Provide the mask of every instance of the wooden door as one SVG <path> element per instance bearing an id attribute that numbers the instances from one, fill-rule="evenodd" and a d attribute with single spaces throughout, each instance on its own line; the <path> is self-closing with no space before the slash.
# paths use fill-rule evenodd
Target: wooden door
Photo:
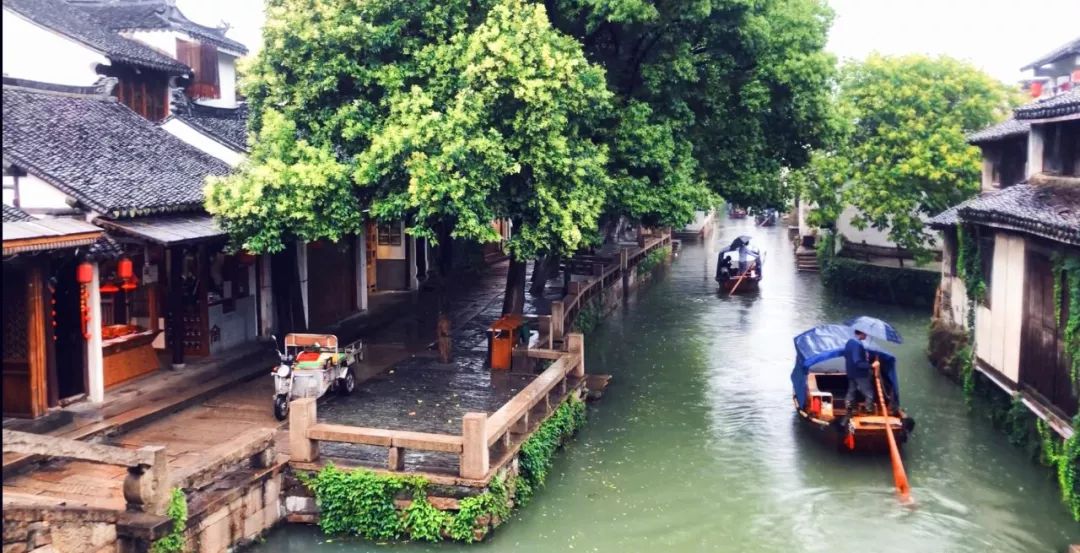
<path id="1" fill-rule="evenodd" d="M 3 277 L 3 365 L 2 369 L 3 401 L 3 415 L 26 417 L 38 417 L 46 411 L 46 362 L 44 288 L 43 268 L 37 265 L 18 266 L 4 262 Z"/>
<path id="2" fill-rule="evenodd" d="M 1077 401 L 1070 378 L 1069 369 L 1064 351 L 1062 334 L 1055 311 L 1057 305 L 1065 305 L 1054 301 L 1055 288 L 1052 264 L 1047 255 L 1029 249 L 1026 256 L 1026 281 L 1024 316 L 1021 335 L 1020 368 L 1020 382 L 1027 390 L 1035 392 L 1069 418 L 1077 412 Z M 1061 314 L 1062 321 L 1067 319 L 1067 312 Z M 1064 285 L 1058 289 L 1064 294 Z"/>
<path id="3" fill-rule="evenodd" d="M 356 310 L 356 260 L 353 237 L 349 236 L 336 243 L 322 241 L 309 244 L 307 257 L 308 267 L 308 294 L 310 328 L 317 329 L 336 323 Z"/>
<path id="4" fill-rule="evenodd" d="M 365 269 L 367 276 L 367 284 L 369 293 L 377 290 L 377 241 L 378 237 L 377 232 L 377 225 L 372 221 L 367 221 L 365 228 L 366 235 L 365 240 Z"/>

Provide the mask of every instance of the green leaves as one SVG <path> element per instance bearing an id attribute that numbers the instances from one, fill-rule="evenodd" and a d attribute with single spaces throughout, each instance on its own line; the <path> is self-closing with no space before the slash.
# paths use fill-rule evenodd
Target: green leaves
<path id="1" fill-rule="evenodd" d="M 842 119 L 834 124 L 838 137 L 833 149 L 816 155 L 805 178 L 813 183 L 806 190 L 808 198 L 816 202 L 821 210 L 817 224 L 834 222 L 845 204 L 854 206 L 860 211 L 853 222 L 859 228 L 871 227 L 888 231 L 891 239 L 903 247 L 924 256 L 933 238 L 925 229 L 923 220 L 971 196 L 980 188 L 980 150 L 966 143 L 966 135 L 1005 117 L 1014 99 L 1009 89 L 971 65 L 946 57 L 905 56 L 895 57 L 872 55 L 866 61 L 847 64 L 842 73 L 836 106 Z"/>

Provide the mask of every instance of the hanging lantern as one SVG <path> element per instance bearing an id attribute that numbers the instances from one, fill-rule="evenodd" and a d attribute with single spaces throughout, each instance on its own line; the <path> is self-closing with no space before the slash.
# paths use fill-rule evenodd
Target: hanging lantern
<path id="1" fill-rule="evenodd" d="M 84 261 L 77 266 L 76 273 L 76 281 L 80 284 L 87 284 L 91 282 L 93 277 L 93 264 Z"/>
<path id="2" fill-rule="evenodd" d="M 133 275 L 133 263 L 129 257 L 123 257 L 118 261 L 117 268 L 117 274 L 122 279 L 130 279 Z"/>
<path id="3" fill-rule="evenodd" d="M 120 289 L 114 283 L 110 282 L 103 284 L 100 288 L 100 293 L 105 294 L 112 294 L 117 293 Z"/>
<path id="4" fill-rule="evenodd" d="M 1041 96 L 1043 88 L 1043 83 L 1040 81 L 1033 81 L 1031 85 L 1030 91 L 1033 98 L 1037 98 Z"/>
<path id="5" fill-rule="evenodd" d="M 125 291 L 130 291 L 136 289 L 138 284 L 137 278 L 133 276 L 130 278 L 125 280 L 121 286 L 121 289 Z"/>

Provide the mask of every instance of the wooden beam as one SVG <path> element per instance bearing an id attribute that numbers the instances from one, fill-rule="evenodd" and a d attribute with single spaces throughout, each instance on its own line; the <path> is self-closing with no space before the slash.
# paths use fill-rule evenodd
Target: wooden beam
<path id="1" fill-rule="evenodd" d="M 47 356 L 45 328 L 46 322 L 44 298 L 44 278 L 42 264 L 35 262 L 28 267 L 27 274 L 26 302 L 27 310 L 27 354 L 31 416 L 35 418 L 43 414 L 47 408 L 46 380 Z"/>

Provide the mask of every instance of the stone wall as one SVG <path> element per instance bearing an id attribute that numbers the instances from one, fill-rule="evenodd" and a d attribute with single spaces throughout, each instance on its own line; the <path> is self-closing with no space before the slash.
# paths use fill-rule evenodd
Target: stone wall
<path id="1" fill-rule="evenodd" d="M 57 507 L 25 508 L 6 508 L 3 513 L 3 553 L 124 553 L 131 551 L 131 547 L 123 547 L 118 536 L 118 520 L 122 513 L 108 510 Z"/>
<path id="2" fill-rule="evenodd" d="M 212 489 L 190 500 L 188 527 L 186 538 L 188 551 L 200 553 L 223 553 L 236 547 L 248 545 L 284 518 L 285 512 L 281 496 L 284 464 L 257 472 L 243 471 L 215 484 Z"/>

